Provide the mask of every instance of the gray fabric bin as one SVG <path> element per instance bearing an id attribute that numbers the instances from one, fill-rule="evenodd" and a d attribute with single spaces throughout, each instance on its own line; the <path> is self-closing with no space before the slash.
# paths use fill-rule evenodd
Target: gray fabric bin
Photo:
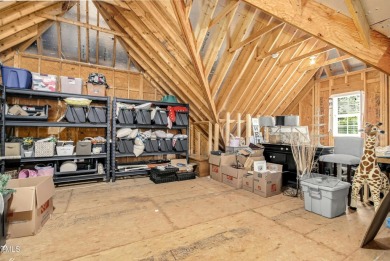
<path id="1" fill-rule="evenodd" d="M 92 147 L 92 145 L 90 141 L 78 141 L 76 147 L 76 155 L 91 155 Z"/>

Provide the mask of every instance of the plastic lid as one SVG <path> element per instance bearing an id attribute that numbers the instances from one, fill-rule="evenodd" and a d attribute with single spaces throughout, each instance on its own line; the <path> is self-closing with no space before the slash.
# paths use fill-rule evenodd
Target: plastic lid
<path id="1" fill-rule="evenodd" d="M 333 188 L 337 186 L 338 183 L 339 185 L 340 180 L 334 177 L 326 175 L 320 174 L 314 174 L 314 173 L 309 176 L 309 177 L 302 179 L 302 181 L 315 185 L 322 186 L 326 187 Z"/>

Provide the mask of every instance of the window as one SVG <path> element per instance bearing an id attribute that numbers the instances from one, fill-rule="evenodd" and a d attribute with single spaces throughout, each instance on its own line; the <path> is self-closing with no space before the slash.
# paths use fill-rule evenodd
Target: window
<path id="1" fill-rule="evenodd" d="M 363 100 L 362 102 L 363 95 L 359 92 L 360 93 L 346 94 L 339 95 L 332 97 L 333 106 L 330 106 L 330 110 L 333 107 L 333 136 L 360 136 L 359 129 L 361 128 L 362 116 L 362 108 Z"/>

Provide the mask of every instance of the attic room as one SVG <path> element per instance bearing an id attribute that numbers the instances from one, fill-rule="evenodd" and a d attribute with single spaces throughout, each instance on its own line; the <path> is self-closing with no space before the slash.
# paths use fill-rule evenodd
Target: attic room
<path id="1" fill-rule="evenodd" d="M 390 260 L 390 111 L 390 3 L 386 0 L 274 0 L 90 0 L 68 1 L 6 1 L 0 1 L 0 127 L 0 221 L 0 260 L 381 260 Z"/>

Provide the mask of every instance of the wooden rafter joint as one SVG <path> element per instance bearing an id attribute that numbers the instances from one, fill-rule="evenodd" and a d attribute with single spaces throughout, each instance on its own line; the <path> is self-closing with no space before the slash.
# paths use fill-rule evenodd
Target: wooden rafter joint
<path id="1" fill-rule="evenodd" d="M 364 9 L 361 3 L 361 0 L 344 0 L 345 3 L 350 13 L 356 28 L 358 32 L 363 44 L 366 48 L 370 46 L 370 27 L 366 18 Z"/>

